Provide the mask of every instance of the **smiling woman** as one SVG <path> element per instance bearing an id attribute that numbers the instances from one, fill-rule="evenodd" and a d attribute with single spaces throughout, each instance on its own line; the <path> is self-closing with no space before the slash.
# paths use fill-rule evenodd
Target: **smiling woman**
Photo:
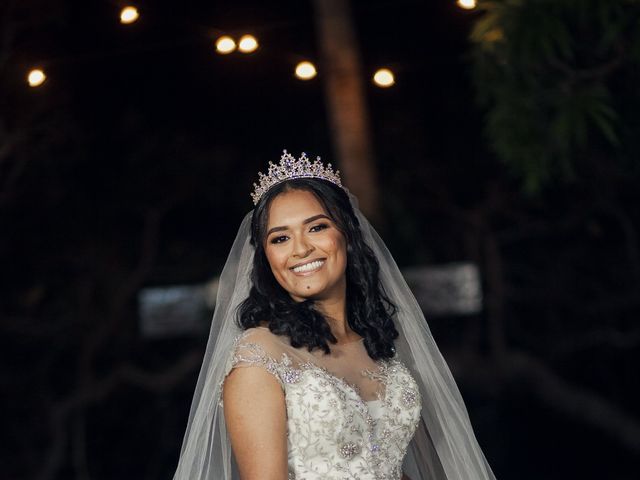
<path id="1" fill-rule="evenodd" d="M 239 309 L 239 323 L 243 329 L 259 326 L 268 326 L 273 333 L 289 337 L 293 346 L 330 352 L 330 344 L 365 337 L 365 344 L 370 355 L 374 360 L 393 357 L 393 342 L 398 335 L 392 319 L 395 308 L 378 285 L 378 263 L 376 257 L 363 240 L 357 219 L 345 191 L 327 180 L 311 178 L 299 178 L 282 182 L 268 190 L 259 201 L 253 213 L 251 241 L 256 248 L 252 273 L 253 286 L 248 297 Z"/>
<path id="2" fill-rule="evenodd" d="M 310 163 L 304 155 L 298 161 L 285 152 L 279 166 L 271 165 L 268 175 L 262 175 L 253 196 L 256 207 L 243 221 L 221 278 L 209 343 L 198 382 L 175 480 L 259 479 L 263 480 L 324 479 L 495 480 L 476 441 L 463 402 L 416 302 L 383 243 L 355 206 L 356 202 L 341 185 L 338 174 L 318 162 Z"/>
<path id="3" fill-rule="evenodd" d="M 344 237 L 329 216 L 325 213 L 322 205 L 311 191 L 291 190 L 277 196 L 271 203 L 268 218 L 268 229 L 265 248 L 266 256 L 275 279 L 289 294 L 296 302 L 310 299 L 345 303 L 346 284 L 345 280 L 346 258 L 346 247 Z"/>

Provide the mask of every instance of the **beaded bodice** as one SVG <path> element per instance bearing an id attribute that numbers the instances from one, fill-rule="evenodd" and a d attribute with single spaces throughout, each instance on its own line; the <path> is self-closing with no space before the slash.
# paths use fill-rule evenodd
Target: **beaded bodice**
<path id="1" fill-rule="evenodd" d="M 283 337 L 278 337 L 265 328 L 254 328 L 246 331 L 238 340 L 228 368 L 259 366 L 274 375 L 284 391 L 287 411 L 289 478 L 298 480 L 335 479 L 382 480 L 402 478 L 402 462 L 420 417 L 421 399 L 417 385 L 406 367 L 397 359 L 374 362 L 367 354 L 362 341 L 332 347 L 329 355 L 291 347 Z"/>

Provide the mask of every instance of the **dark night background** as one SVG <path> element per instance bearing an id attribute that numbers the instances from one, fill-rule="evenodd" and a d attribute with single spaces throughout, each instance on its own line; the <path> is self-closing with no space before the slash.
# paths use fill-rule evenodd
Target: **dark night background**
<path id="1" fill-rule="evenodd" d="M 252 208 L 249 193 L 258 173 L 285 148 L 297 156 L 302 150 L 344 167 L 330 113 L 322 63 L 317 77 L 304 83 L 292 75 L 294 65 L 305 58 L 317 62 L 321 52 L 314 1 L 139 1 L 140 20 L 131 25 L 119 24 L 120 1 L 2 0 L 0 7 L 0 284 L 2 420 L 0 462 L 5 479 L 168 479 L 174 472 L 207 333 L 149 339 L 140 329 L 137 297 L 142 287 L 200 284 L 218 276 L 243 215 Z M 498 479 L 635 479 L 640 465 L 640 411 L 637 367 L 640 350 L 639 146 L 640 3 L 634 0 L 480 1 L 478 10 L 464 11 L 452 0 L 352 0 L 350 24 L 354 32 L 370 134 L 371 164 L 378 173 L 376 223 L 401 268 L 465 261 L 478 265 L 482 278 L 485 308 L 477 314 L 429 317 L 431 328 L 462 390 L 480 443 Z M 246 33 L 256 34 L 261 47 L 253 54 L 216 55 L 212 42 L 220 33 Z M 391 89 L 378 88 L 368 79 L 380 65 L 394 69 L 397 82 Z M 26 73 L 39 65 L 48 77 L 38 89 L 27 86 Z"/>

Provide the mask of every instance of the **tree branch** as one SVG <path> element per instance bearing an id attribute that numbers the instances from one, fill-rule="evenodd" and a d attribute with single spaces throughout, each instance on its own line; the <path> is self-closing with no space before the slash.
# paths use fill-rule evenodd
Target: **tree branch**
<path id="1" fill-rule="evenodd" d="M 520 385 L 524 379 L 534 395 L 561 414 L 569 416 L 605 433 L 631 452 L 640 452 L 640 421 L 597 393 L 576 385 L 564 379 L 539 360 L 526 352 L 511 350 L 498 362 L 490 358 L 467 352 L 455 352 L 445 355 L 455 374 L 463 383 L 478 389 L 495 395 L 508 382 L 517 381 Z"/>
<path id="2" fill-rule="evenodd" d="M 51 436 L 50 447 L 39 471 L 35 477 L 39 480 L 50 480 L 55 478 L 56 473 L 63 461 L 69 434 L 68 418 L 75 410 L 97 403 L 106 398 L 122 385 L 127 384 L 136 386 L 157 393 L 163 393 L 169 391 L 182 381 L 185 377 L 199 366 L 202 360 L 202 353 L 198 351 L 192 351 L 184 356 L 173 366 L 162 372 L 149 372 L 129 364 L 123 364 L 106 377 L 74 392 L 69 396 L 51 405 L 50 412 L 50 426 Z"/>

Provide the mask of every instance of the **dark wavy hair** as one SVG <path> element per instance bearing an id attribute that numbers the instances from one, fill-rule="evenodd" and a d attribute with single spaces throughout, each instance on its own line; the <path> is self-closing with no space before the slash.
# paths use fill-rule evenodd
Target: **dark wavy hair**
<path id="1" fill-rule="evenodd" d="M 398 336 L 393 320 L 397 308 L 388 298 L 379 281 L 379 264 L 372 250 L 364 241 L 359 223 L 345 191 L 331 182 L 319 179 L 294 179 L 276 185 L 263 195 L 253 212 L 251 227 L 251 244 L 256 248 L 251 275 L 252 286 L 248 298 L 238 306 L 238 323 L 242 330 L 266 324 L 273 334 L 289 336 L 292 347 L 307 347 L 309 351 L 320 349 L 330 354 L 330 344 L 337 343 L 325 318 L 315 307 L 313 299 L 299 302 L 292 299 L 286 290 L 282 288 L 273 275 L 264 250 L 267 229 L 269 208 L 273 199 L 283 192 L 294 190 L 308 191 L 315 195 L 340 232 L 345 236 L 347 248 L 346 283 L 346 300 L 347 320 L 350 328 L 364 338 L 364 344 L 370 357 L 375 360 L 392 358 L 395 352 L 394 341 Z"/>

